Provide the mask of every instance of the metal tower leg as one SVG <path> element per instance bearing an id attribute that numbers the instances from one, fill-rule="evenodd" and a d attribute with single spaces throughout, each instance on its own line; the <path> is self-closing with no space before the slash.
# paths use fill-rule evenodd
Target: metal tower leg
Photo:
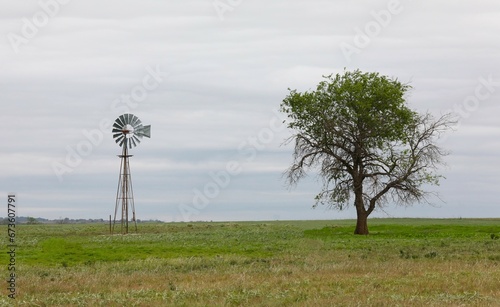
<path id="1" fill-rule="evenodd" d="M 122 234 L 127 234 L 129 230 L 129 206 L 132 211 L 132 218 L 135 224 L 135 229 L 137 232 L 137 227 L 135 215 L 135 210 L 133 193 L 129 162 L 129 158 L 132 155 L 128 155 L 128 147 L 125 141 L 122 153 L 119 157 L 121 158 L 120 173 L 117 191 L 115 210 L 113 225 L 113 231 L 116 223 L 116 219 L 119 207 L 121 207 L 121 228 L 120 230 Z"/>

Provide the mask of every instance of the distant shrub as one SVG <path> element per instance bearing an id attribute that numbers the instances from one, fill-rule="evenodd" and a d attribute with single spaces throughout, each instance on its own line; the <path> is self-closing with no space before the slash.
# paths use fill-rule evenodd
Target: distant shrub
<path id="1" fill-rule="evenodd" d="M 417 259 L 418 257 L 418 255 L 415 255 L 413 254 L 409 251 L 400 250 L 400 258 L 409 259 Z"/>
<path id="2" fill-rule="evenodd" d="M 437 252 L 433 251 L 431 252 L 430 252 L 424 255 L 424 257 L 429 258 L 433 258 L 437 257 L 438 253 L 437 255 Z"/>

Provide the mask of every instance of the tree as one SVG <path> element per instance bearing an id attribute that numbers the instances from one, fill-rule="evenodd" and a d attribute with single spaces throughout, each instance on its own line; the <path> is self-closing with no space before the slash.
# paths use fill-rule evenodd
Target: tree
<path id="1" fill-rule="evenodd" d="M 436 145 L 436 140 L 455 123 L 452 117 L 448 114 L 436 119 L 429 113 L 421 114 L 409 108 L 405 99 L 405 94 L 411 87 L 394 79 L 374 73 L 365 73 L 358 70 L 352 72 L 346 71 L 342 74 L 326 76 L 315 91 L 300 93 L 291 89 L 281 105 L 281 111 L 288 116 L 288 127 L 294 131 L 288 142 L 294 141 L 295 145 L 292 164 L 286 173 L 288 183 L 293 186 L 311 169 L 318 169 L 319 175 L 323 180 L 322 190 L 316 197 L 315 208 L 319 203 L 342 211 L 349 207 L 351 198 L 357 214 L 356 234 L 368 234 L 367 218 L 376 208 L 380 208 L 391 202 L 401 205 L 410 205 L 416 202 L 428 201 L 429 193 L 422 188 L 427 185 L 438 185 L 441 177 L 436 171 L 444 163 L 442 158 L 449 153 Z"/>
<path id="2" fill-rule="evenodd" d="M 27 217 L 27 224 L 34 225 L 32 224 L 37 224 L 38 222 L 36 218 L 32 217 Z"/>

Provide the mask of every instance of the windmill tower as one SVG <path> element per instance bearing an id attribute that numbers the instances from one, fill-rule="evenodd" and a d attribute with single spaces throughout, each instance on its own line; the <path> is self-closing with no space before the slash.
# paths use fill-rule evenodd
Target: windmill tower
<path id="1" fill-rule="evenodd" d="M 143 126 L 139 118 L 132 114 L 122 114 L 114 122 L 112 131 L 115 141 L 122 149 L 122 154 L 118 156 L 121 160 L 120 168 L 120 172 L 117 191 L 112 233 L 114 229 L 119 209 L 121 214 L 120 220 L 121 224 L 121 230 L 122 234 L 128 233 L 129 219 L 134 222 L 136 232 L 137 228 L 130 169 L 129 162 L 129 158 L 133 156 L 128 154 L 128 150 L 138 145 L 143 136 L 150 138 L 150 125 Z"/>

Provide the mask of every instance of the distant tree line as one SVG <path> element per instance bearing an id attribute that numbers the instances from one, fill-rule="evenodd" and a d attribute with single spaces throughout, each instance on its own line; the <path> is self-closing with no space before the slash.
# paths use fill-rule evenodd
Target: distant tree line
<path id="1" fill-rule="evenodd" d="M 102 223 L 106 221 L 103 219 L 71 219 L 67 218 L 52 219 L 48 219 L 40 217 L 36 218 L 28 216 L 28 217 L 21 216 L 16 218 L 16 222 L 19 224 L 73 224 L 96 223 Z M 0 218 L 0 224 L 4 225 L 8 223 L 8 218 Z"/>
<path id="2" fill-rule="evenodd" d="M 16 218 L 16 224 L 25 224 L 29 225 L 36 224 L 77 224 L 100 223 L 109 223 L 109 220 L 101 219 L 71 219 L 67 217 L 63 218 L 55 219 L 48 219 L 40 217 L 36 218 L 28 216 L 27 217 L 21 216 Z M 0 225 L 5 225 L 9 223 L 7 217 L 0 217 Z M 157 220 L 142 220 L 138 219 L 137 222 L 140 223 L 151 222 L 155 222 L 159 223 L 163 221 Z"/>

